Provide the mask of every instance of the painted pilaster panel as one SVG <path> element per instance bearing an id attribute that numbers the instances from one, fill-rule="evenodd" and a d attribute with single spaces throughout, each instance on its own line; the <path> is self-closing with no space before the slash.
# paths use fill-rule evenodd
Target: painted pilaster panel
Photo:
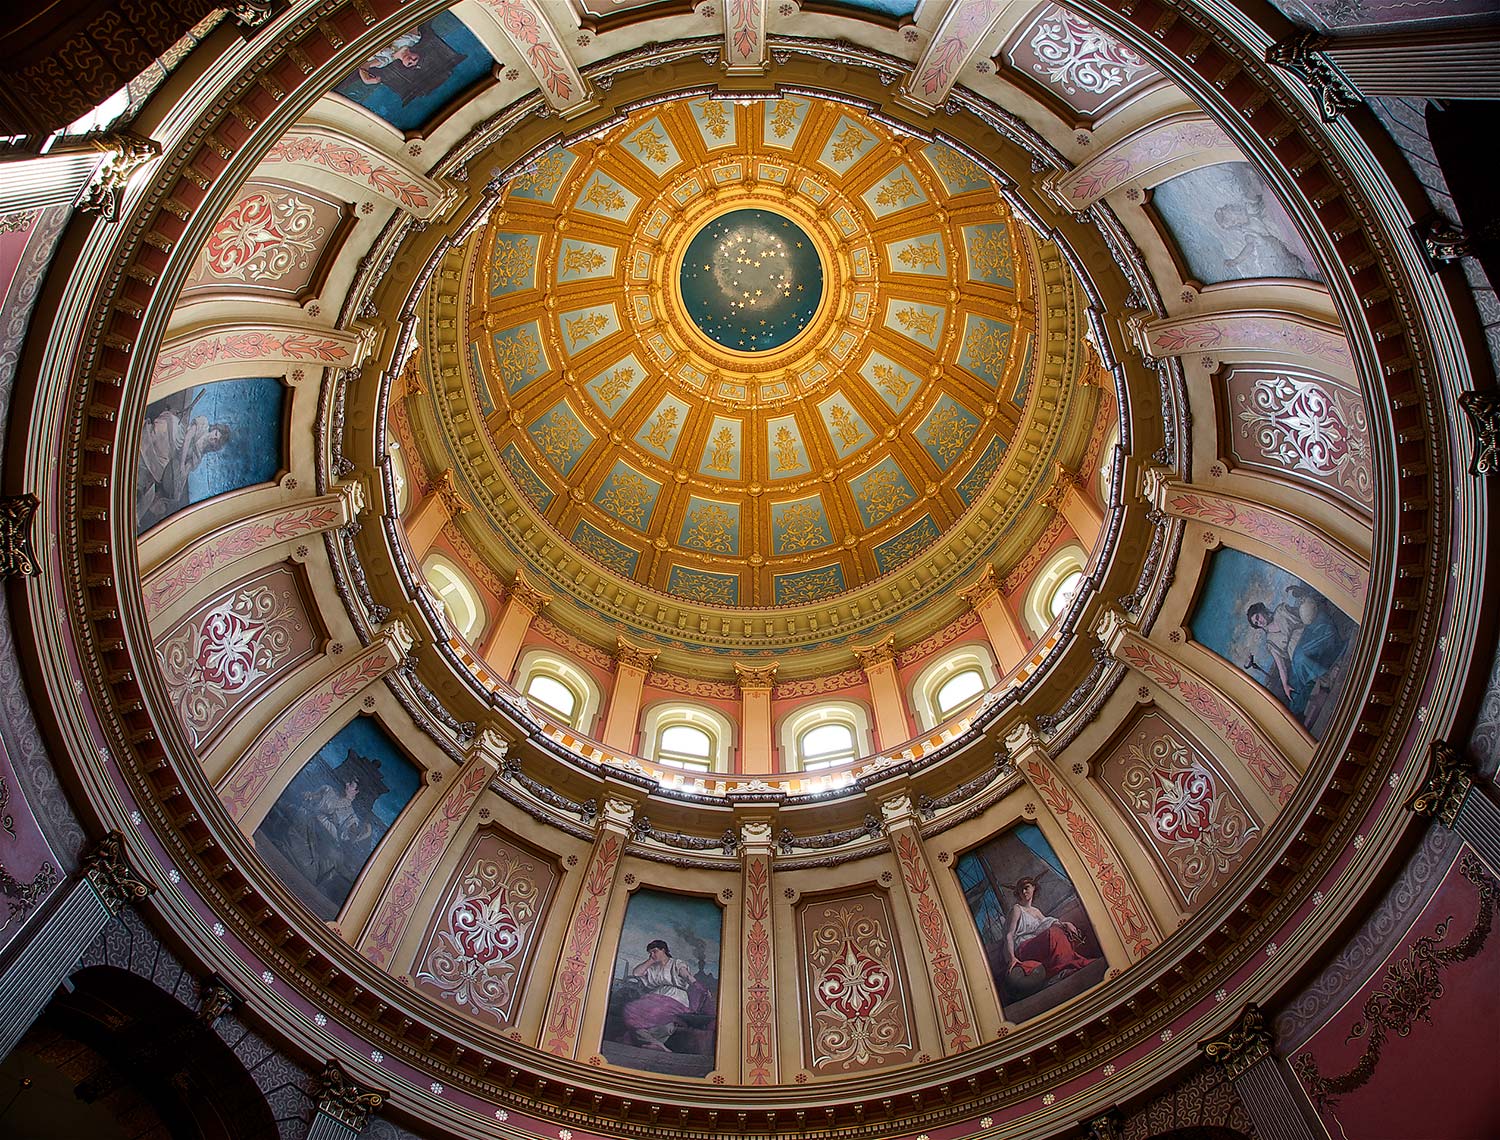
<path id="1" fill-rule="evenodd" d="M 745 990 L 743 1083 L 754 1086 L 767 1086 L 777 1084 L 777 1065 L 775 1012 L 776 996 L 771 884 L 773 850 L 772 827 L 768 821 L 746 822 L 741 829 L 742 892 L 741 955 Z"/>

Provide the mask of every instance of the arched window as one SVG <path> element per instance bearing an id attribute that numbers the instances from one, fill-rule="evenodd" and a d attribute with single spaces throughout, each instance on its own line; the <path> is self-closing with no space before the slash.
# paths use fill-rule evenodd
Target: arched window
<path id="1" fill-rule="evenodd" d="M 912 708 L 920 731 L 929 731 L 966 708 L 995 686 L 1000 679 L 993 657 L 986 645 L 972 644 L 956 648 L 932 661 L 919 672 L 912 685 Z"/>
<path id="2" fill-rule="evenodd" d="M 964 707 L 984 692 L 987 687 L 978 668 L 968 668 L 952 676 L 941 684 L 937 691 L 935 702 L 939 715 L 946 717 Z"/>
<path id="3" fill-rule="evenodd" d="M 727 718 L 707 708 L 693 705 L 658 705 L 647 713 L 643 727 L 644 755 L 664 765 L 699 773 L 727 769 L 732 741 L 732 728 Z"/>
<path id="4" fill-rule="evenodd" d="M 544 649 L 532 649 L 523 654 L 518 662 L 515 677 L 515 685 L 539 710 L 558 723 L 567 725 L 586 735 L 591 731 L 595 715 L 602 702 L 602 694 L 598 685 L 586 671 L 555 652 Z"/>
<path id="5" fill-rule="evenodd" d="M 423 562 L 423 571 L 429 585 L 443 605 L 454 627 L 462 637 L 473 640 L 485 625 L 485 611 L 474 588 L 464 573 L 448 559 L 440 555 L 431 555 Z"/>
<path id="6" fill-rule="evenodd" d="M 873 752 L 868 710 L 855 702 L 837 701 L 804 706 L 789 715 L 779 724 L 779 739 L 782 765 L 789 769 L 812 771 L 831 768 L 850 763 Z"/>
<path id="7" fill-rule="evenodd" d="M 1026 595 L 1022 608 L 1024 619 L 1033 637 L 1040 638 L 1053 623 L 1067 612 L 1083 583 L 1087 556 L 1081 546 L 1070 544 L 1053 555 L 1038 573 Z"/>
<path id="8" fill-rule="evenodd" d="M 557 678 L 547 673 L 538 672 L 529 679 L 525 693 L 533 702 L 540 705 L 557 720 L 572 726 L 580 702 L 576 692 Z"/>
<path id="9" fill-rule="evenodd" d="M 388 451 L 395 511 L 398 517 L 404 515 L 410 500 L 410 491 L 403 452 L 398 442 L 392 441 Z"/>

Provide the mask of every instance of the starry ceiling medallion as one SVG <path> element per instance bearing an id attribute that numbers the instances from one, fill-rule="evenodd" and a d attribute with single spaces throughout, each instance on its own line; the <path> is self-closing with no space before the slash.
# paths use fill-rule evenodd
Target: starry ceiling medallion
<path id="1" fill-rule="evenodd" d="M 800 335 L 815 315 L 823 294 L 823 268 L 812 238 L 793 220 L 765 209 L 736 209 L 705 224 L 689 242 L 679 275 L 682 302 L 692 324 L 719 346 L 744 352 L 762 353 L 783 347 Z"/>

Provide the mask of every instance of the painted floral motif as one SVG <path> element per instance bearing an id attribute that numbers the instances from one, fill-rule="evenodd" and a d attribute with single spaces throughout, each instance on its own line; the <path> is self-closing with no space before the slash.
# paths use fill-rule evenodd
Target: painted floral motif
<path id="1" fill-rule="evenodd" d="M 942 907 L 933 896 L 931 878 L 920 844 L 908 830 L 902 830 L 895 840 L 895 848 L 905 885 L 915 910 L 937 999 L 944 1038 L 949 1049 L 955 1053 L 975 1046 L 972 1021 Z"/>
<path id="2" fill-rule="evenodd" d="M 568 101 L 574 96 L 573 83 L 563 55 L 559 50 L 549 29 L 545 27 L 540 16 L 530 5 L 519 0 L 482 0 L 497 14 L 506 33 L 525 54 L 528 65 L 547 92 L 557 100 Z"/>
<path id="3" fill-rule="evenodd" d="M 1030 69 L 1067 94 L 1074 95 L 1080 92 L 1100 96 L 1126 84 L 1151 69 L 1144 59 L 1132 50 L 1071 12 L 1055 8 L 1047 17 L 1038 22 L 1030 40 L 1030 46 L 1036 57 Z"/>
<path id="4" fill-rule="evenodd" d="M 266 156 L 265 162 L 291 162 L 322 166 L 339 173 L 363 177 L 370 187 L 392 198 L 410 210 L 424 210 L 432 204 L 427 192 L 402 171 L 374 161 L 362 151 L 346 144 L 305 136 L 289 136 L 277 142 Z"/>
<path id="5" fill-rule="evenodd" d="M 603 913 L 603 899 L 613 885 L 622 845 L 620 837 L 612 832 L 602 836 L 596 845 L 585 877 L 580 904 L 574 916 L 546 1027 L 546 1051 L 558 1056 L 570 1056 L 575 1050 L 583 997 L 590 965 L 597 947 Z"/>
<path id="6" fill-rule="evenodd" d="M 448 909 L 437 930 L 435 940 L 416 977 L 438 989 L 441 995 L 460 1007 L 504 1025 L 511 1021 L 518 992 L 516 984 L 523 964 L 522 954 L 537 924 L 543 895 L 537 884 L 538 866 L 515 851 L 496 845 L 488 857 L 480 857 L 465 869 Z"/>
<path id="7" fill-rule="evenodd" d="M 958 69 L 976 49 L 982 34 L 1003 6 L 993 0 L 969 0 L 964 4 L 955 6 L 951 18 L 939 33 L 923 62 L 916 83 L 929 101 L 935 100 L 950 88 Z"/>
<path id="8" fill-rule="evenodd" d="M 1330 482 L 1364 504 L 1373 502 L 1366 410 L 1362 401 L 1341 389 L 1299 376 L 1275 374 L 1257 377 L 1248 391 L 1236 394 L 1236 418 L 1241 438 L 1252 439 L 1262 458 L 1293 471 L 1306 472 L 1321 481 Z"/>
<path id="9" fill-rule="evenodd" d="M 906 1055 L 910 1048 L 910 1035 L 887 923 L 875 899 L 854 899 L 813 906 L 808 914 L 807 942 L 813 1009 L 812 1065 L 819 1070 L 834 1065 L 847 1069 Z"/>
<path id="10" fill-rule="evenodd" d="M 770 937 L 770 858 L 764 855 L 748 855 L 745 860 L 744 947 L 746 989 L 745 1018 L 746 1062 L 746 1084 L 763 1086 L 775 1083 L 774 1056 L 774 1004 L 772 998 L 772 949 Z"/>
<path id="11" fill-rule="evenodd" d="M 315 207 L 291 193 L 254 192 L 246 196 L 217 223 L 204 248 L 208 269 L 217 276 L 244 281 L 276 281 L 296 270 L 305 270 L 314 251 L 326 234 L 326 228 L 316 224 Z"/>
<path id="12" fill-rule="evenodd" d="M 349 358 L 349 347 L 344 341 L 306 333 L 290 333 L 280 336 L 260 331 L 247 331 L 196 341 L 189 347 L 161 355 L 152 373 L 152 384 L 176 378 L 198 368 L 224 360 L 282 359 L 327 364 L 341 363 Z"/>
<path id="13" fill-rule="evenodd" d="M 305 626 L 299 607 L 295 606 L 290 592 L 262 584 L 239 589 L 226 601 L 208 612 L 200 622 L 189 623 L 158 649 L 158 660 L 167 684 L 169 697 L 195 748 L 202 744 L 238 696 L 275 672 L 294 654 L 294 638 Z"/>
<path id="14" fill-rule="evenodd" d="M 1128 745 L 1123 787 L 1133 810 L 1163 852 L 1191 907 L 1204 887 L 1232 870 L 1251 840 L 1261 830 L 1237 802 L 1220 787 L 1215 773 L 1182 743 L 1167 735 L 1159 735 L 1144 748 L 1138 741 Z"/>

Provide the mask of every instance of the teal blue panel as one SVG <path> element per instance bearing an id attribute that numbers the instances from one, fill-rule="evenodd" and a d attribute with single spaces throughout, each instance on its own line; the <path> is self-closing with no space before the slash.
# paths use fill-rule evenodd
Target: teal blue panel
<path id="1" fill-rule="evenodd" d="M 532 422 L 528 429 L 528 433 L 538 449 L 559 474 L 567 476 L 595 438 L 565 399 Z"/>
<path id="2" fill-rule="evenodd" d="M 878 352 L 872 352 L 859 370 L 860 375 L 894 412 L 902 414 L 922 386 L 922 377 Z"/>
<path id="3" fill-rule="evenodd" d="M 558 256 L 557 281 L 563 283 L 592 279 L 607 279 L 614 276 L 618 250 L 612 245 L 575 239 L 565 239 L 561 244 Z"/>
<path id="4" fill-rule="evenodd" d="M 846 589 L 841 564 L 836 563 L 794 573 L 774 575 L 773 584 L 776 605 L 793 605 L 806 603 L 837 595 Z"/>
<path id="5" fill-rule="evenodd" d="M 700 133 L 705 149 L 711 150 L 734 145 L 737 140 L 737 112 L 735 103 L 709 98 L 692 101 L 689 105 L 695 123 Z"/>
<path id="6" fill-rule="evenodd" d="M 571 311 L 560 315 L 558 325 L 565 350 L 570 356 L 577 355 L 620 331 L 618 314 L 614 305 L 609 303 Z"/>
<path id="7" fill-rule="evenodd" d="M 647 529 L 660 491 L 660 484 L 632 467 L 623 460 L 618 460 L 593 497 L 594 505 L 623 524 L 643 532 Z"/>
<path id="8" fill-rule="evenodd" d="M 928 198 L 919 180 L 907 165 L 901 164 L 875 183 L 862 195 L 862 199 L 875 217 L 880 218 L 928 203 Z"/>
<path id="9" fill-rule="evenodd" d="M 768 99 L 763 104 L 763 116 L 762 137 L 767 146 L 782 149 L 793 149 L 806 119 L 810 103 L 806 100 L 785 96 L 779 99 Z"/>
<path id="10" fill-rule="evenodd" d="M 741 446 L 742 422 L 738 419 L 716 416 L 710 428 L 698 470 L 701 475 L 738 479 L 741 471 Z"/>
<path id="11" fill-rule="evenodd" d="M 936 465 L 946 473 L 962 454 L 979 427 L 979 417 L 944 393 L 936 403 L 925 419 L 915 430 L 914 436 Z"/>
<path id="12" fill-rule="evenodd" d="M 839 458 L 844 458 L 873 441 L 875 435 L 847 398 L 839 391 L 819 402 L 818 408 L 826 430 Z"/>
<path id="13" fill-rule="evenodd" d="M 489 280 L 490 297 L 495 297 L 534 289 L 536 282 L 536 270 L 541 241 L 540 234 L 503 232 L 496 234 L 491 253 Z"/>
<path id="14" fill-rule="evenodd" d="M 639 196 L 628 188 L 601 171 L 596 171 L 583 185 L 575 201 L 575 209 L 589 213 L 627 224 L 639 201 Z"/>
<path id="15" fill-rule="evenodd" d="M 923 149 L 923 156 L 944 184 L 949 195 L 956 195 L 991 188 L 992 182 L 979 166 L 962 154 L 943 143 L 933 143 Z"/>
<path id="16" fill-rule="evenodd" d="M 619 148 L 643 165 L 655 175 L 662 176 L 680 164 L 681 158 L 674 142 L 657 116 L 631 130 L 619 144 Z"/>
<path id="17" fill-rule="evenodd" d="M 829 137 L 818 159 L 819 164 L 841 175 L 845 174 L 876 146 L 875 135 L 846 116 L 842 116 Z"/>
<path id="18" fill-rule="evenodd" d="M 633 577 L 639 557 L 638 551 L 616 540 L 585 521 L 580 520 L 576 525 L 572 538 L 572 546 L 607 568 L 625 577 Z"/>
<path id="19" fill-rule="evenodd" d="M 669 394 L 664 396 L 649 415 L 634 437 L 636 443 L 664 460 L 671 460 L 692 406 L 675 395 Z"/>
<path id="20" fill-rule="evenodd" d="M 546 511 L 554 499 L 554 493 L 523 456 L 514 442 L 506 444 L 501 455 L 518 491 L 540 511 Z"/>
<path id="21" fill-rule="evenodd" d="M 884 325 L 924 348 L 935 351 L 941 341 L 947 311 L 943 307 L 912 301 L 892 299 L 887 304 Z"/>
<path id="22" fill-rule="evenodd" d="M 916 500 L 916 491 L 893 457 L 888 456 L 849 482 L 850 489 L 865 527 L 869 528 L 879 524 Z"/>
<path id="23" fill-rule="evenodd" d="M 1010 358 L 1014 331 L 1013 326 L 1005 322 L 970 314 L 966 318 L 963 340 L 958 359 L 958 364 L 971 374 L 995 387 L 1001 383 Z"/>
<path id="24" fill-rule="evenodd" d="M 931 514 L 922 516 L 918 521 L 876 547 L 874 552 L 879 572 L 883 574 L 903 564 L 933 544 L 941 535 Z"/>
<path id="25" fill-rule="evenodd" d="M 894 273 L 913 274 L 934 277 L 945 277 L 947 273 L 947 257 L 945 244 L 941 233 L 934 232 L 911 238 L 887 243 L 885 247 L 890 270 Z"/>
<path id="26" fill-rule="evenodd" d="M 669 575 L 666 592 L 671 595 L 691 601 L 711 605 L 737 606 L 739 579 L 737 575 L 712 573 L 674 564 Z"/>
<path id="27" fill-rule="evenodd" d="M 809 473 L 811 469 L 808 450 L 802 438 L 801 428 L 795 416 L 789 415 L 767 421 L 767 467 L 771 480 L 783 479 Z"/>
<path id="28" fill-rule="evenodd" d="M 831 531 L 821 496 L 816 494 L 805 498 L 772 505 L 772 541 L 774 555 L 793 554 L 829 545 L 833 540 Z"/>
<path id="29" fill-rule="evenodd" d="M 1015 286 L 1014 271 L 1014 256 L 1008 227 L 1003 222 L 962 227 L 969 279 L 1011 288 Z"/>
<path id="30" fill-rule="evenodd" d="M 514 394 L 549 370 L 550 365 L 547 359 L 539 322 L 534 321 L 492 334 L 492 348 L 499 380 L 507 393 Z"/>
<path id="31" fill-rule="evenodd" d="M 690 496 L 680 534 L 679 543 L 682 547 L 723 555 L 735 555 L 739 554 L 740 505 L 736 502 L 722 502 Z"/>
<path id="32" fill-rule="evenodd" d="M 577 156 L 567 148 L 556 147 L 544 154 L 532 169 L 512 178 L 507 188 L 507 196 L 549 204 L 553 203 L 564 179 L 577 160 Z"/>
<path id="33" fill-rule="evenodd" d="M 971 506 L 984 492 L 999 467 L 1005 448 L 1005 442 L 997 436 L 991 438 L 980 457 L 957 485 L 955 490 L 966 506 Z"/>
<path id="34" fill-rule="evenodd" d="M 645 376 L 645 371 L 636 356 L 632 353 L 602 370 L 584 385 L 589 396 L 604 415 L 612 418 L 627 401 Z"/>

